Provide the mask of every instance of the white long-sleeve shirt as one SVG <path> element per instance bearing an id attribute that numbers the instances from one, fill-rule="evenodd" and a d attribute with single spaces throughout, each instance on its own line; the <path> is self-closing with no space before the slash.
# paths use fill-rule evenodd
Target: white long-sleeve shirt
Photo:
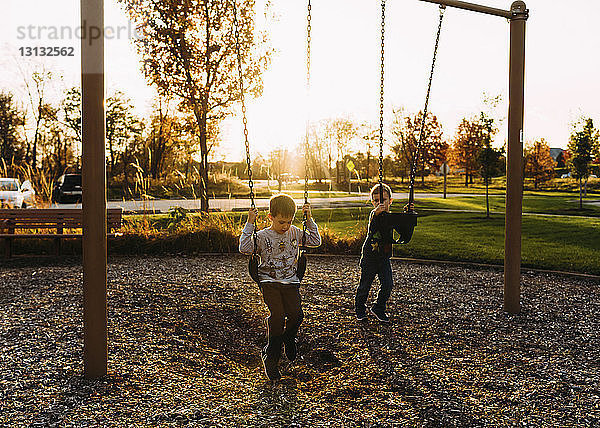
<path id="1" fill-rule="evenodd" d="M 269 228 L 257 231 L 257 253 L 260 257 L 258 272 L 260 281 L 287 283 L 299 283 L 300 281 L 296 274 L 299 248 L 302 244 L 303 230 L 292 225 L 285 233 L 280 234 Z M 252 235 L 254 225 L 247 222 L 240 237 L 239 252 L 246 254 L 252 254 L 254 250 L 254 241 Z M 317 247 L 321 245 L 321 239 L 317 225 L 312 218 L 306 223 L 306 247 Z"/>

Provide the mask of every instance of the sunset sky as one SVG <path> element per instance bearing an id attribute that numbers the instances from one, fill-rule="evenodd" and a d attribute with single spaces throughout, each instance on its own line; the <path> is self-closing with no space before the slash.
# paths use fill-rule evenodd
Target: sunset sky
<path id="1" fill-rule="evenodd" d="M 378 122 L 379 104 L 379 60 L 380 2 L 368 0 L 317 0 L 312 2 L 312 66 L 311 97 L 307 100 L 305 91 L 306 3 L 298 0 L 271 0 L 268 18 L 263 15 L 264 0 L 257 0 L 257 25 L 268 30 L 276 54 L 269 70 L 264 76 L 264 95 L 249 104 L 249 127 L 252 148 L 264 153 L 275 147 L 293 147 L 303 136 L 307 113 L 311 120 L 346 116 L 358 121 Z M 600 30 L 597 22 L 600 16 L 600 2 L 593 0 L 573 0 L 569 2 L 529 0 L 530 17 L 527 23 L 525 117 L 525 140 L 545 138 L 552 147 L 566 147 L 572 123 L 582 115 L 591 117 L 600 125 Z M 508 100 L 508 51 L 509 23 L 503 18 L 448 8 L 444 20 L 429 109 L 440 118 L 446 140 L 451 140 L 461 119 L 477 115 L 483 108 L 483 94 L 502 95 L 504 102 L 494 113 L 496 119 L 505 119 Z M 63 75 L 63 82 L 51 89 L 56 94 L 79 82 L 79 43 L 77 39 L 50 40 L 50 26 L 79 26 L 79 0 L 3 0 L 4 12 L 0 17 L 0 50 L 3 72 L 0 78 L 0 87 L 10 90 L 26 101 L 22 77 L 43 61 L 47 68 Z M 402 107 L 410 114 L 422 109 L 438 17 L 438 5 L 415 0 L 388 0 L 386 10 L 386 122 L 392 109 Z M 127 34 L 128 20 L 114 0 L 105 0 L 106 26 L 123 27 L 122 37 L 106 41 L 106 76 L 108 90 L 121 89 L 132 99 L 141 114 L 147 114 L 153 94 L 141 77 L 137 57 Z M 221 157 L 236 160 L 242 155 L 241 120 L 235 116 L 223 124 Z M 19 47 L 36 45 L 75 46 L 75 57 L 31 60 L 20 57 Z M 510 1 L 486 0 L 478 3 L 509 10 Z M 507 123 L 501 122 L 496 145 L 504 143 Z M 25 31 L 28 26 L 34 26 L 36 41 Z"/>

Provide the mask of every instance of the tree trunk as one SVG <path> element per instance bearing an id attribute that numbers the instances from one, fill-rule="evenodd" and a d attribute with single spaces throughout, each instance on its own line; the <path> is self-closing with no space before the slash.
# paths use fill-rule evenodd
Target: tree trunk
<path id="1" fill-rule="evenodd" d="M 424 180 L 425 164 L 425 160 L 422 151 L 421 156 L 421 175 L 422 187 L 424 187 Z"/>
<path id="2" fill-rule="evenodd" d="M 486 181 L 486 218 L 490 218 L 489 199 L 489 190 L 488 192 L 489 186 L 487 179 Z"/>
<path id="3" fill-rule="evenodd" d="M 108 138 L 109 149 L 110 155 L 110 162 L 109 167 L 110 165 L 109 174 L 109 178 L 112 178 L 114 169 L 114 153 L 113 149 L 112 138 Z"/>
<path id="4" fill-rule="evenodd" d="M 208 158 L 207 135 L 207 119 L 206 108 L 204 108 L 202 112 L 198 110 L 196 103 L 194 110 L 199 128 L 199 134 L 201 158 L 199 167 L 200 181 L 200 210 L 204 212 L 209 212 L 209 204 L 207 188 L 208 182 Z"/>
<path id="5" fill-rule="evenodd" d="M 366 174 L 366 185 L 368 189 L 370 188 L 369 183 L 369 172 L 370 154 L 370 149 L 367 153 L 367 157 Z"/>
<path id="6" fill-rule="evenodd" d="M 581 210 L 583 208 L 582 205 L 582 181 L 580 177 L 579 180 L 579 194 L 580 200 L 579 209 Z"/>
<path id="7" fill-rule="evenodd" d="M 125 148 L 125 150 L 123 154 L 123 171 L 124 177 L 123 190 L 123 194 L 126 195 L 129 188 L 128 173 L 127 174 L 128 159 L 129 157 L 127 152 L 127 148 Z"/>
<path id="8" fill-rule="evenodd" d="M 37 152 L 38 134 L 38 130 L 36 127 L 36 132 L 35 132 L 33 145 L 32 152 L 32 168 L 35 170 L 37 166 Z M 37 126 L 39 127 L 39 120 Z"/>

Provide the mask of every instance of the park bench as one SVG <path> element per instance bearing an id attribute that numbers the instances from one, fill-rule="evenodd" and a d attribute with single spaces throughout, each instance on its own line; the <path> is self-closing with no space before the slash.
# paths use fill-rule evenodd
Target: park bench
<path id="1" fill-rule="evenodd" d="M 15 238 L 22 239 L 54 239 L 56 255 L 60 254 L 62 239 L 82 238 L 82 229 L 83 213 L 81 208 L 77 209 L 0 209 L 0 237 L 4 242 L 6 258 L 12 257 L 12 243 Z M 122 208 L 107 209 L 107 236 L 116 236 L 113 232 L 121 227 L 122 221 Z"/>

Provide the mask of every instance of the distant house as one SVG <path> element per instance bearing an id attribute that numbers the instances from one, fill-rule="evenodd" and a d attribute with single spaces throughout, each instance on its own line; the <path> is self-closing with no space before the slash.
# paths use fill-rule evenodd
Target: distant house
<path id="1" fill-rule="evenodd" d="M 555 162 L 557 162 L 557 160 L 560 154 L 561 154 L 565 151 L 561 148 L 550 148 L 550 155 Z"/>

